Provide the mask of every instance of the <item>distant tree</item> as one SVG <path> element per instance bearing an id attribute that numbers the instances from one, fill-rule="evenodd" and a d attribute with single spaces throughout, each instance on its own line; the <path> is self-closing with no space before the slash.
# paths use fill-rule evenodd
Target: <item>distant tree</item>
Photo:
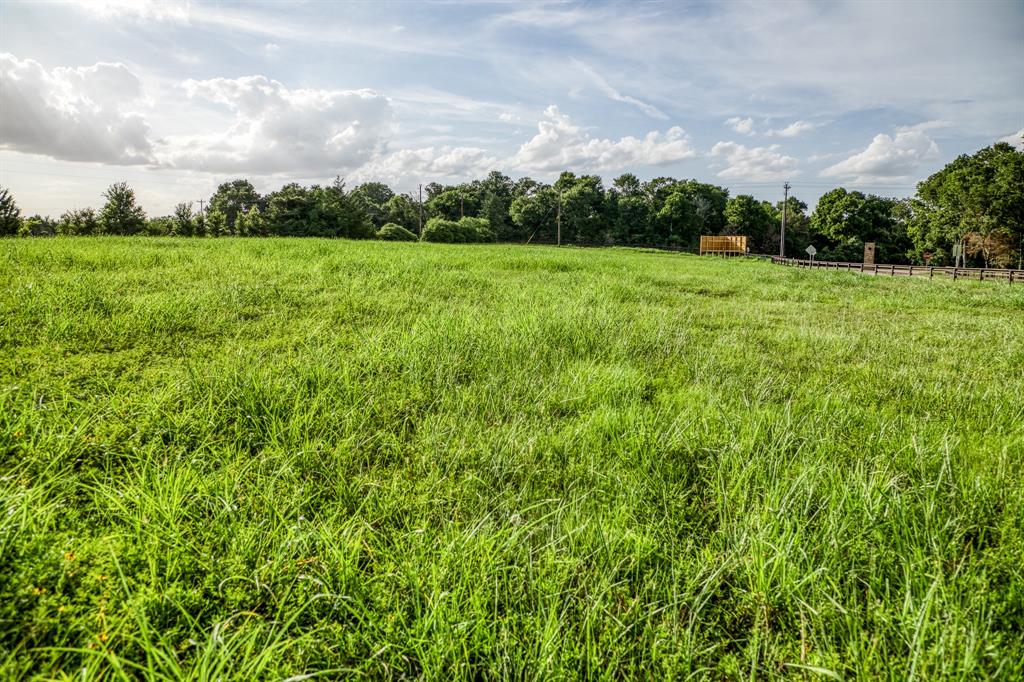
<path id="1" fill-rule="evenodd" d="M 257 206 L 251 206 L 245 214 L 241 214 L 238 219 L 239 234 L 245 236 L 266 236 L 266 227 L 263 215 Z"/>
<path id="2" fill-rule="evenodd" d="M 549 241 L 553 240 L 555 236 L 555 219 L 558 201 L 558 195 L 551 186 L 539 186 L 531 192 L 515 198 L 512 203 L 509 211 L 511 220 L 518 233 L 524 235 L 528 240 Z"/>
<path id="3" fill-rule="evenodd" d="M 197 212 L 194 218 L 193 236 L 200 237 L 204 237 L 208 235 L 206 215 L 202 212 Z"/>
<path id="4" fill-rule="evenodd" d="M 375 229 L 379 228 L 389 220 L 387 204 L 396 195 L 386 184 L 379 182 L 368 182 L 356 186 L 351 193 L 351 198 L 360 205 L 373 224 Z"/>
<path id="5" fill-rule="evenodd" d="M 117 235 L 131 235 L 142 231 L 146 222 L 146 215 L 142 208 L 137 205 L 134 191 L 130 188 L 126 182 L 119 182 L 111 185 L 103 195 L 107 200 L 100 213 L 100 221 L 104 232 Z"/>
<path id="6" fill-rule="evenodd" d="M 22 220 L 18 230 L 18 235 L 24 237 L 37 237 L 52 236 L 56 234 L 56 227 L 57 223 L 50 218 L 37 214 Z"/>
<path id="7" fill-rule="evenodd" d="M 433 198 L 447 189 L 445 186 L 435 182 L 431 182 L 423 187 L 427 202 L 433 199 Z"/>
<path id="8" fill-rule="evenodd" d="M 20 211 L 13 197 L 7 188 L 0 186 L 0 236 L 10 236 L 17 235 L 21 224 Z"/>
<path id="9" fill-rule="evenodd" d="M 1024 257 L 1024 152 L 1004 143 L 998 143 L 970 155 L 962 155 L 925 180 L 918 184 L 917 222 L 912 229 L 917 250 L 929 243 L 951 251 L 953 244 L 965 242 L 969 234 L 975 234 L 974 243 L 996 243 L 1004 240 L 1016 245 L 1018 265 Z M 984 255 L 985 249 L 976 252 Z"/>
<path id="10" fill-rule="evenodd" d="M 607 240 L 608 224 L 605 208 L 604 193 L 600 177 L 593 175 L 575 176 L 571 173 L 563 173 L 555 187 L 561 194 L 561 215 L 563 243 L 568 242 L 587 243 L 592 244 L 603 243 Z"/>
<path id="11" fill-rule="evenodd" d="M 269 233 L 278 236 L 305 236 L 310 234 L 309 220 L 316 202 L 316 198 L 308 189 L 297 183 L 289 183 L 267 197 L 267 213 L 265 217 Z"/>
<path id="12" fill-rule="evenodd" d="M 416 200 L 406 195 L 393 195 L 384 205 L 384 213 L 388 223 L 397 224 L 410 231 L 418 230 L 419 222 L 418 206 Z"/>
<path id="13" fill-rule="evenodd" d="M 738 195 L 729 199 L 725 208 L 724 213 L 729 231 L 748 236 L 748 245 L 752 253 L 768 253 L 771 245 L 771 235 L 775 226 L 775 210 L 769 203 L 759 201 L 749 195 Z"/>
<path id="14" fill-rule="evenodd" d="M 491 229 L 498 239 L 511 239 L 514 235 L 509 215 L 509 209 L 514 196 L 515 183 L 509 177 L 498 171 L 493 171 L 479 184 L 480 201 L 479 216 L 488 219 Z"/>
<path id="15" fill-rule="evenodd" d="M 786 207 L 786 254 L 791 257 L 802 255 L 807 246 L 812 244 L 814 236 L 810 218 L 807 214 L 807 204 L 794 196 L 789 196 L 785 203 Z M 778 253 L 779 242 L 781 231 L 781 223 L 784 201 L 778 201 L 773 208 L 773 224 L 770 233 L 767 253 Z"/>
<path id="16" fill-rule="evenodd" d="M 639 179 L 634 175 L 630 173 L 626 173 L 613 180 L 612 190 L 621 196 L 626 197 L 638 197 L 643 195 L 643 186 Z"/>
<path id="17" fill-rule="evenodd" d="M 725 209 L 728 201 L 729 193 L 727 189 L 717 186 L 692 180 L 677 183 L 674 191 L 680 191 L 687 196 L 694 208 L 698 223 L 697 228 L 700 234 L 719 234 L 725 229 L 726 225 Z"/>
<path id="18" fill-rule="evenodd" d="M 208 211 L 207 216 L 207 232 L 210 237 L 222 237 L 230 234 L 226 216 L 222 211 L 214 208 Z"/>
<path id="19" fill-rule="evenodd" d="M 479 210 L 479 206 L 472 191 L 466 185 L 444 190 L 426 202 L 426 208 L 430 217 L 439 217 L 449 220 L 457 220 L 462 217 L 476 215 Z"/>
<path id="20" fill-rule="evenodd" d="M 323 236 L 339 237 L 357 239 L 373 238 L 375 234 L 375 225 L 365 207 L 364 201 L 355 196 L 355 192 L 346 192 L 344 181 L 338 175 L 330 187 L 318 189 L 314 192 L 316 203 L 314 214 L 310 216 L 310 224 L 317 227 L 317 235 Z M 388 202 L 381 209 L 386 210 Z"/>
<path id="21" fill-rule="evenodd" d="M 149 236 L 168 236 L 173 234 L 175 223 L 173 216 L 163 216 L 148 219 L 144 229 L 144 233 Z"/>
<path id="22" fill-rule="evenodd" d="M 194 236 L 196 229 L 195 218 L 193 211 L 191 202 L 187 203 L 183 202 L 177 204 L 174 211 L 174 224 L 172 234 L 180 236 Z"/>
<path id="23" fill-rule="evenodd" d="M 56 233 L 60 235 L 75 236 L 101 234 L 101 226 L 95 210 L 91 208 L 76 210 L 70 210 L 62 214 L 56 225 Z"/>
<path id="24" fill-rule="evenodd" d="M 828 240 L 824 249 L 819 245 L 822 259 L 858 262 L 863 256 L 864 242 L 875 242 L 877 246 L 876 257 L 879 262 L 905 262 L 910 243 L 906 230 L 906 226 L 895 219 L 898 201 L 894 199 L 864 194 L 858 191 L 849 191 L 840 187 L 828 192 L 821 197 L 811 219 L 811 226 L 814 232 Z"/>
<path id="25" fill-rule="evenodd" d="M 700 232 L 700 219 L 697 210 L 688 192 L 680 188 L 670 193 L 656 216 L 660 228 L 659 235 L 664 243 L 671 245 L 692 246 L 697 243 Z"/>
<path id="26" fill-rule="evenodd" d="M 615 216 L 612 231 L 613 240 L 617 243 L 624 244 L 652 244 L 657 241 L 648 200 L 640 193 L 613 197 Z"/>
<path id="27" fill-rule="evenodd" d="M 234 234 L 238 232 L 236 223 L 239 215 L 244 213 L 254 206 L 261 206 L 263 199 L 249 180 L 245 179 L 237 179 L 220 184 L 215 192 L 211 197 L 209 203 L 209 209 L 219 211 L 225 216 L 226 228 L 226 233 Z"/>

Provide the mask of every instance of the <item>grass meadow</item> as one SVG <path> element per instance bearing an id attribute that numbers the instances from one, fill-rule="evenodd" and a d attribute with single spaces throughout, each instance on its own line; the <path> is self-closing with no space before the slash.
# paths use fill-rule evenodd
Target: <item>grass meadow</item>
<path id="1" fill-rule="evenodd" d="M 0 241 L 0 678 L 222 680 L 375 678 L 474 679 L 1022 679 L 1024 664 L 1024 286 L 869 277 L 658 252 L 305 240 L 55 239 Z"/>

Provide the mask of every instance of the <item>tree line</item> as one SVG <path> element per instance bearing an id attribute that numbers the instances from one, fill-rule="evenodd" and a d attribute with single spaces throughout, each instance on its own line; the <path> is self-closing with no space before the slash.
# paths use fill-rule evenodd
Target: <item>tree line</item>
<path id="1" fill-rule="evenodd" d="M 340 176 L 328 185 L 289 184 L 262 196 L 248 179 L 225 181 L 199 210 L 190 202 L 178 203 L 172 215 L 148 218 L 127 183 L 115 183 L 105 191 L 103 208 L 70 210 L 55 220 L 39 215 L 23 218 L 8 190 L 0 187 L 0 234 L 31 236 L 56 235 L 168 235 L 188 237 L 257 236 L 301 236 L 448 242 L 515 242 L 642 246 L 695 249 L 701 235 L 746 234 L 751 253 L 778 253 L 783 202 L 760 201 L 747 194 L 732 196 L 727 188 L 703 182 L 660 177 L 645 182 L 626 172 L 606 187 L 599 176 L 563 172 L 552 185 L 526 177 L 517 180 L 495 170 L 484 179 L 453 185 L 425 184 L 422 194 L 399 194 L 382 182 L 366 182 L 349 190 Z M 810 214 L 806 203 L 793 196 L 786 203 L 786 253 L 802 257 L 806 246 L 814 244 L 820 260 L 861 261 L 865 242 L 876 242 L 878 262 L 952 264 L 958 251 L 966 263 L 994 267 L 1019 266 L 1024 258 L 1024 152 L 999 142 L 972 155 L 963 155 L 917 185 L 917 195 L 902 200 L 839 187 L 824 194 Z"/>

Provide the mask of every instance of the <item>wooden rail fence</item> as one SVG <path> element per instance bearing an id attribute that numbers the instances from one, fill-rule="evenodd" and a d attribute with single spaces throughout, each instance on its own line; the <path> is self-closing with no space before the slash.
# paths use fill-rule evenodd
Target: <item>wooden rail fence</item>
<path id="1" fill-rule="evenodd" d="M 893 276 L 926 277 L 930 279 L 937 277 L 947 277 L 954 280 L 963 279 L 982 281 L 1005 281 L 1010 284 L 1016 283 L 1024 283 L 1024 270 L 1010 269 L 949 267 L 913 265 L 896 265 L 817 261 L 773 256 L 772 263 L 798 267 L 817 268 L 829 270 L 843 270 L 873 275 Z"/>

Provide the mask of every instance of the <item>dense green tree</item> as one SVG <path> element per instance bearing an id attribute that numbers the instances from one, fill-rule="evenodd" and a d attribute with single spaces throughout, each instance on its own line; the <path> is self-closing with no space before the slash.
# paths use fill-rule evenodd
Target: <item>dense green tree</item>
<path id="1" fill-rule="evenodd" d="M 375 230 L 378 229 L 390 220 L 388 205 L 389 201 L 396 195 L 384 182 L 367 182 L 356 186 L 351 192 L 351 198 L 360 205 L 373 224 Z"/>
<path id="2" fill-rule="evenodd" d="M 144 233 L 149 236 L 168 236 L 174 234 L 175 221 L 173 216 L 161 216 L 148 219 L 144 229 Z"/>
<path id="3" fill-rule="evenodd" d="M 212 237 L 219 237 L 228 236 L 230 233 L 226 215 L 218 209 L 210 209 L 207 214 L 207 234 Z"/>
<path id="4" fill-rule="evenodd" d="M 674 191 L 681 192 L 685 194 L 694 208 L 697 219 L 697 228 L 700 234 L 712 235 L 721 233 L 726 227 L 725 209 L 728 201 L 729 193 L 727 189 L 717 186 L 692 180 L 677 183 Z"/>
<path id="5" fill-rule="evenodd" d="M 297 183 L 289 183 L 267 196 L 267 211 L 266 220 L 270 234 L 277 236 L 303 236 L 309 234 L 310 227 L 309 219 L 315 205 L 315 198 L 308 189 Z"/>
<path id="6" fill-rule="evenodd" d="M 432 217 L 439 217 L 448 220 L 457 220 L 465 216 L 472 216 L 477 214 L 480 207 L 473 192 L 469 187 L 460 185 L 443 191 L 436 195 L 426 202 L 427 213 Z"/>
<path id="7" fill-rule="evenodd" d="M 192 236 L 199 237 L 203 237 L 207 236 L 207 223 L 205 213 L 199 212 L 194 216 Z"/>
<path id="8" fill-rule="evenodd" d="M 691 198 L 690 193 L 681 188 L 669 194 L 656 216 L 659 227 L 659 243 L 675 246 L 691 247 L 698 242 L 701 228 L 701 221 L 696 207 Z"/>
<path id="9" fill-rule="evenodd" d="M 626 173 L 613 180 L 612 191 L 623 197 L 639 197 L 643 195 L 643 186 L 639 179 L 634 175 L 630 173 Z"/>
<path id="10" fill-rule="evenodd" d="M 614 242 L 622 244 L 654 244 L 657 240 L 657 235 L 654 231 L 654 225 L 648 201 L 642 194 L 636 194 L 617 196 L 613 195 L 613 205 L 614 221 L 612 229 L 612 235 Z"/>
<path id="11" fill-rule="evenodd" d="M 365 208 L 367 199 L 345 191 L 344 182 L 338 177 L 330 187 L 314 186 L 307 188 L 295 183 L 288 184 L 268 197 L 268 208 L 265 217 L 267 232 L 279 236 L 311 236 L 326 237 L 371 238 L 375 235 L 374 225 Z"/>
<path id="12" fill-rule="evenodd" d="M 423 186 L 423 191 L 425 195 L 425 200 L 429 201 L 448 188 L 441 184 L 436 182 L 431 182 Z"/>
<path id="13" fill-rule="evenodd" d="M 807 204 L 793 196 L 789 196 L 785 203 L 786 209 L 786 255 L 790 257 L 805 257 L 805 249 L 814 242 L 814 235 L 810 217 L 807 213 Z M 778 250 L 784 202 L 779 200 L 773 208 L 773 226 L 771 230 L 767 253 L 776 254 Z"/>
<path id="14" fill-rule="evenodd" d="M 558 194 L 551 186 L 539 186 L 529 193 L 516 197 L 510 206 L 510 218 L 518 233 L 525 235 L 528 241 L 549 242 L 555 240 L 555 219 L 558 202 Z"/>
<path id="15" fill-rule="evenodd" d="M 101 210 L 99 219 L 105 233 L 119 235 L 130 235 L 138 233 L 144 229 L 146 222 L 146 215 L 143 209 L 137 204 L 134 190 L 130 188 L 126 182 L 119 182 L 111 185 L 103 195 L 107 201 Z"/>
<path id="16" fill-rule="evenodd" d="M 877 244 L 876 261 L 895 263 L 906 262 L 910 242 L 905 226 L 893 218 L 898 201 L 894 199 L 864 194 L 858 191 L 849 191 L 840 187 L 826 193 L 820 198 L 811 219 L 811 228 L 827 242 L 823 245 L 817 243 L 822 259 L 857 262 L 863 258 L 864 243 L 871 241 Z"/>
<path id="17" fill-rule="evenodd" d="M 101 234 L 101 226 L 95 210 L 91 208 L 66 211 L 59 219 L 56 226 L 56 233 L 60 235 L 77 236 Z"/>
<path id="18" fill-rule="evenodd" d="M 173 234 L 180 236 L 194 236 L 196 228 L 195 219 L 191 202 L 181 202 L 176 205 L 173 216 L 174 219 Z"/>
<path id="19" fill-rule="evenodd" d="M 262 198 L 248 179 L 237 179 L 220 184 L 209 202 L 209 209 L 219 211 L 224 214 L 226 223 L 226 231 L 232 234 L 238 234 L 236 223 L 239 215 L 244 213 L 254 206 L 261 206 Z"/>
<path id="20" fill-rule="evenodd" d="M 724 210 L 728 230 L 733 233 L 748 236 L 748 247 L 752 253 L 769 253 L 771 247 L 776 215 L 774 208 L 769 203 L 756 200 L 752 195 L 739 195 L 729 199 Z"/>
<path id="21" fill-rule="evenodd" d="M 13 197 L 7 188 L 0 186 L 0 236 L 10 236 L 17 235 L 21 224 L 21 213 Z"/>
<path id="22" fill-rule="evenodd" d="M 365 201 L 353 196 L 355 192 L 346 192 L 344 180 L 338 175 L 330 187 L 318 188 L 315 193 L 316 200 L 315 215 L 310 218 L 312 224 L 320 236 L 326 236 L 359 239 L 374 238 L 376 230 L 374 221 L 365 208 Z M 385 211 L 394 195 L 383 204 Z"/>
<path id="23" fill-rule="evenodd" d="M 607 238 L 607 227 L 604 193 L 599 176 L 589 175 L 576 177 L 569 173 L 563 173 L 561 178 L 556 182 L 555 189 L 560 192 L 561 209 L 562 243 L 571 242 L 590 244 L 604 243 Z"/>
<path id="24" fill-rule="evenodd" d="M 962 155 L 918 185 L 917 221 L 911 230 L 915 236 L 915 249 L 934 248 L 949 252 L 954 244 L 965 242 L 969 234 L 979 235 L 973 240 L 977 243 L 997 243 L 1001 241 L 1017 244 L 1018 264 L 1021 260 L 1021 242 L 1024 238 L 1024 152 L 1004 143 L 998 143 L 970 155 Z M 985 248 L 978 252 L 985 258 Z"/>
<path id="25" fill-rule="evenodd" d="M 408 231 L 415 232 L 419 229 L 419 209 L 418 202 L 408 195 L 398 194 L 391 197 L 384 206 L 384 211 L 387 219 L 387 223 L 400 225 Z"/>
<path id="26" fill-rule="evenodd" d="M 17 235 L 25 237 L 37 237 L 52 236 L 56 234 L 57 221 L 53 220 L 47 216 L 42 216 L 38 214 L 22 219 Z"/>
<path id="27" fill-rule="evenodd" d="M 239 234 L 245 236 L 267 236 L 266 224 L 263 218 L 263 214 L 257 206 L 251 206 L 246 213 L 240 215 L 238 219 Z"/>

